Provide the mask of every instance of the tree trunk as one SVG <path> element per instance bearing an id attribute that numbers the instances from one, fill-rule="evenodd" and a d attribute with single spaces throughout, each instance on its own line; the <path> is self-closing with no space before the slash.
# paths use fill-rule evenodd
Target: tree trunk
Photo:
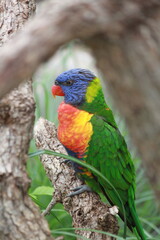
<path id="1" fill-rule="evenodd" d="M 40 240 L 51 239 L 47 223 L 40 214 L 39 209 L 34 204 L 27 194 L 30 181 L 26 173 L 26 162 L 29 143 L 32 136 L 32 130 L 34 122 L 34 101 L 32 92 L 31 81 L 27 81 L 11 92 L 0 101 L 0 207 L 0 240 L 23 240 L 27 239 Z M 1 0 L 0 6 L 1 12 L 1 20 L 0 43 L 2 45 L 11 38 L 15 34 L 17 30 L 21 28 L 30 15 L 32 15 L 35 9 L 35 5 L 34 0 L 29 1 L 23 0 Z"/>

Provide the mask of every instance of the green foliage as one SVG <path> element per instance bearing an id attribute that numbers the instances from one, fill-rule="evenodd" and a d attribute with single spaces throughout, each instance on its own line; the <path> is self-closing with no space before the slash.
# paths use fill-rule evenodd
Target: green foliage
<path id="1" fill-rule="evenodd" d="M 53 187 L 45 186 L 39 186 L 41 187 L 37 187 L 32 193 L 33 194 L 29 194 L 35 196 L 41 195 L 45 195 L 52 196 L 54 191 Z"/>
<path id="2" fill-rule="evenodd" d="M 42 70 L 35 76 L 36 80 L 33 85 L 36 104 L 36 121 L 41 116 L 57 124 L 57 110 L 59 103 L 63 100 L 59 98 L 54 99 L 51 94 L 51 87 L 56 76 L 63 71 L 70 68 L 83 67 L 91 69 L 91 63 L 85 62 L 85 58 L 87 59 L 86 51 L 82 55 L 86 58 L 80 57 L 81 62 L 77 56 L 77 49 L 73 43 L 71 43 L 63 50 L 55 58 L 43 72 Z M 131 151 L 136 169 L 137 174 L 136 178 L 137 182 L 136 195 L 136 201 L 137 211 L 146 233 L 149 239 L 159 239 L 160 233 L 159 227 L 160 223 L 160 217 L 156 205 L 152 188 L 149 184 L 147 179 L 144 174 L 144 170 L 140 160 L 135 157 L 135 151 L 128 138 L 128 134 L 124 122 L 116 113 L 116 121 L 126 139 Z M 38 156 L 33 157 L 35 158 L 29 158 L 27 162 L 27 170 L 32 182 L 29 190 L 29 194 L 35 203 L 40 207 L 41 211 L 45 209 L 51 200 L 53 189 L 51 184 L 46 175 Z M 50 215 L 46 217 L 52 233 L 54 237 L 62 235 L 65 236 L 65 240 L 75 240 L 77 237 L 72 226 L 72 220 L 69 214 L 66 212 L 61 204 L 57 204 L 52 210 Z M 123 239 L 123 223 L 119 218 L 120 230 L 118 239 Z M 30 145 L 30 152 L 34 152 L 37 151 L 33 140 Z M 129 231 L 127 231 L 127 239 L 136 239 L 134 235 Z"/>
<path id="3" fill-rule="evenodd" d="M 118 240 L 123 240 L 124 238 L 118 236 L 110 233 L 108 232 L 101 231 L 93 229 L 79 228 L 73 228 L 71 229 L 77 230 L 90 231 L 103 234 L 109 236 L 114 237 Z M 56 232 L 57 234 L 57 232 L 62 235 L 66 235 L 69 234 L 65 231 L 67 230 L 71 230 L 68 228 L 60 228 L 62 229 L 58 229 L 54 231 L 51 231 L 55 233 Z M 74 235 L 81 239 L 85 239 L 83 240 L 89 239 L 78 235 Z M 131 238 L 126 238 L 128 239 L 127 240 L 131 239 Z M 136 238 L 132 238 L 132 239 L 134 239 Z"/>

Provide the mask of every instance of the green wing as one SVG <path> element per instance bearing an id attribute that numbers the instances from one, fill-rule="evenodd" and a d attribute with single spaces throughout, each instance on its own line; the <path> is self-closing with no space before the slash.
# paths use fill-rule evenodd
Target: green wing
<path id="1" fill-rule="evenodd" d="M 117 191 L 124 205 L 128 210 L 129 200 L 134 204 L 135 192 L 135 172 L 133 164 L 124 139 L 117 128 L 114 127 L 109 124 L 101 117 L 94 115 L 91 120 L 91 123 L 93 127 L 93 134 L 89 143 L 89 146 L 87 154 L 86 162 L 93 166 L 101 172 L 111 183 Z M 104 190 L 109 200 L 113 205 L 118 205 L 120 213 L 123 219 L 123 212 L 121 202 L 119 198 L 111 186 L 105 182 L 101 178 L 97 177 L 98 181 Z M 126 213 L 128 221 L 130 217 L 129 209 Z M 132 220 L 129 221 L 129 225 L 133 225 Z"/>

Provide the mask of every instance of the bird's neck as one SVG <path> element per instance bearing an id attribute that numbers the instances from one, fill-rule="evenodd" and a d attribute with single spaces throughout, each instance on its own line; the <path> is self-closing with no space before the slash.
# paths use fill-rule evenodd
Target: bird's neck
<path id="1" fill-rule="evenodd" d="M 95 78 L 90 84 L 87 89 L 85 101 L 81 105 L 77 106 L 78 109 L 86 111 L 92 114 L 95 114 L 101 117 L 102 117 L 109 123 L 113 126 L 117 128 L 112 112 L 108 105 L 106 104 L 100 81 L 98 78 Z"/>
<path id="2" fill-rule="evenodd" d="M 87 111 L 91 113 L 95 113 L 98 110 L 105 107 L 106 105 L 100 82 L 101 81 L 97 78 L 95 78 L 89 85 L 87 88 L 87 90 L 85 96 L 85 101 L 83 101 L 80 105 L 76 106 L 78 108 Z"/>

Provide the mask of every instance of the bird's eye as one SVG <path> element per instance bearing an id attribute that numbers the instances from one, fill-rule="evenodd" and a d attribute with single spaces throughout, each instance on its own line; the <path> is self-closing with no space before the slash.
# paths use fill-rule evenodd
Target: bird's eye
<path id="1" fill-rule="evenodd" d="M 56 79 L 55 84 L 55 85 L 59 85 L 59 83 Z"/>
<path id="2" fill-rule="evenodd" d="M 67 81 L 63 83 L 63 85 L 70 86 L 72 85 L 74 81 L 72 80 L 67 80 Z"/>

